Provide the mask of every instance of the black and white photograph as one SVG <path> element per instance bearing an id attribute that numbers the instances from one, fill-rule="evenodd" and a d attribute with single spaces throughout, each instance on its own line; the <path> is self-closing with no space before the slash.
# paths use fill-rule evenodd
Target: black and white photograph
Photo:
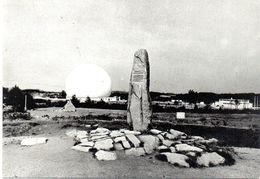
<path id="1" fill-rule="evenodd" d="M 2 178 L 184 178 L 260 178 L 260 0 L 96 0 L 2 0 L 2 75 L 2 162 Z"/>

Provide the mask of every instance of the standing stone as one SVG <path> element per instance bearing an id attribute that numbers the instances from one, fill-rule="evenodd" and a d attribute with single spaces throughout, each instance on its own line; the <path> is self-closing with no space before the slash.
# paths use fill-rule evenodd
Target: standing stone
<path id="1" fill-rule="evenodd" d="M 148 127 L 148 126 L 151 122 L 152 113 L 152 109 L 151 100 L 149 92 L 150 78 L 150 71 L 149 67 L 148 54 L 146 50 L 142 49 L 135 52 L 134 57 L 133 66 L 130 79 L 129 94 L 128 99 L 127 118 L 127 122 L 132 126 L 134 130 L 139 131 L 146 131 Z"/>

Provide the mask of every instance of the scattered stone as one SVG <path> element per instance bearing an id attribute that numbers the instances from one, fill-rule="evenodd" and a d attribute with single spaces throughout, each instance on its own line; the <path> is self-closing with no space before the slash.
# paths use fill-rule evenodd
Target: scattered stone
<path id="1" fill-rule="evenodd" d="M 146 50 L 142 49 L 135 52 L 133 66 L 130 79 L 129 92 L 128 102 L 127 113 L 127 122 L 132 126 L 134 130 L 139 131 L 146 131 L 148 127 L 148 126 L 151 122 L 152 112 L 152 105 L 151 98 L 149 93 L 150 79 L 150 70 L 149 65 L 148 54 Z"/>
<path id="2" fill-rule="evenodd" d="M 117 158 L 117 156 L 115 152 L 111 152 L 100 150 L 95 153 L 95 157 L 99 160 L 116 160 Z"/>
<path id="3" fill-rule="evenodd" d="M 37 138 L 28 138 L 22 139 L 21 144 L 23 146 L 30 146 L 40 144 L 45 144 L 46 143 L 48 139 L 44 137 L 39 137 Z"/>
<path id="4" fill-rule="evenodd" d="M 175 147 L 170 147 L 171 152 L 173 153 L 177 152 L 176 151 Z"/>
<path id="5" fill-rule="evenodd" d="M 160 134 L 156 136 L 162 141 L 163 139 L 164 141 L 164 137 Z"/>
<path id="6" fill-rule="evenodd" d="M 170 133 L 175 136 L 174 137 L 174 138 L 178 138 L 184 135 L 187 135 L 185 133 L 172 129 L 170 129 Z"/>
<path id="7" fill-rule="evenodd" d="M 225 159 L 221 156 L 215 152 L 211 152 L 213 153 L 205 153 L 201 155 L 203 156 L 198 157 L 197 160 L 198 165 L 207 167 L 211 166 L 215 166 L 221 164 L 223 164 L 225 161 Z"/>
<path id="8" fill-rule="evenodd" d="M 161 133 L 162 133 L 162 131 L 155 129 L 151 129 L 150 132 L 155 135 L 157 135 Z"/>
<path id="9" fill-rule="evenodd" d="M 200 136 L 191 136 L 192 139 L 199 140 L 204 140 L 204 138 Z"/>
<path id="10" fill-rule="evenodd" d="M 78 141 L 82 143 L 89 142 L 89 139 L 87 138 L 83 138 Z"/>
<path id="11" fill-rule="evenodd" d="M 131 148 L 131 146 L 127 140 L 123 141 L 121 141 L 124 148 L 127 149 Z"/>
<path id="12" fill-rule="evenodd" d="M 204 151 L 200 148 L 186 144 L 178 144 L 176 145 L 175 146 L 176 150 L 182 152 L 191 152 L 189 151 L 198 152 L 202 152 Z"/>
<path id="13" fill-rule="evenodd" d="M 97 136 L 89 137 L 91 138 L 89 139 L 94 141 L 99 139 L 103 139 L 110 138 L 106 135 L 100 135 L 102 136 Z"/>
<path id="14" fill-rule="evenodd" d="M 84 146 L 93 147 L 94 146 L 94 142 L 92 141 L 86 141 L 88 142 L 83 142 L 77 145 L 80 146 Z"/>
<path id="15" fill-rule="evenodd" d="M 130 142 L 135 146 L 133 147 L 139 147 L 141 142 L 140 141 L 136 136 L 132 134 L 130 134 L 126 135 L 126 136 Z"/>
<path id="16" fill-rule="evenodd" d="M 160 145 L 162 146 L 158 146 L 157 149 L 159 150 L 164 149 L 168 149 L 168 147 L 164 145 Z"/>
<path id="17" fill-rule="evenodd" d="M 75 129 L 71 130 L 66 131 L 66 135 L 70 137 L 76 137 L 77 135 L 77 130 Z"/>
<path id="18" fill-rule="evenodd" d="M 187 156 L 196 157 L 196 153 L 194 152 L 190 152 L 186 153 Z"/>
<path id="19" fill-rule="evenodd" d="M 140 147 L 138 148 L 133 148 L 126 150 L 125 149 L 125 154 L 128 155 L 140 156 L 144 156 L 145 155 L 145 151 L 144 148 Z"/>
<path id="20" fill-rule="evenodd" d="M 172 153 L 171 153 L 165 152 L 167 153 L 162 153 L 158 155 L 162 155 L 166 156 L 168 162 L 174 165 L 176 165 L 182 167 L 190 167 L 189 163 L 187 163 L 188 157 L 182 154 Z"/>
<path id="21" fill-rule="evenodd" d="M 115 137 L 119 137 L 124 135 L 124 133 L 119 132 L 121 131 L 115 130 L 110 133 L 110 137 L 115 138 Z"/>
<path id="22" fill-rule="evenodd" d="M 114 149 L 117 150 L 124 150 L 124 148 L 121 143 L 115 143 L 114 145 Z"/>
<path id="23" fill-rule="evenodd" d="M 126 137 L 124 136 L 120 136 L 122 137 L 118 137 L 114 139 L 115 143 L 120 142 L 126 141 Z"/>
<path id="24" fill-rule="evenodd" d="M 110 133 L 110 130 L 106 128 L 98 128 L 96 129 L 91 131 L 90 134 L 99 133 Z"/>
<path id="25" fill-rule="evenodd" d="M 179 136 L 167 133 L 165 136 L 167 139 L 173 140 L 178 138 Z"/>
<path id="26" fill-rule="evenodd" d="M 162 143 L 167 146 L 170 147 L 174 142 L 170 140 L 165 139 L 167 140 L 163 140 Z"/>
<path id="27" fill-rule="evenodd" d="M 109 132 L 103 132 L 99 133 L 95 133 L 89 135 L 92 137 L 99 136 L 105 136 L 109 134 Z"/>
<path id="28" fill-rule="evenodd" d="M 144 149 L 147 154 L 149 154 L 153 153 L 154 149 L 156 149 L 158 147 L 159 143 L 159 139 L 157 137 L 150 135 L 140 135 L 139 138 L 144 144 Z"/>
<path id="29" fill-rule="evenodd" d="M 199 141 L 199 143 L 206 144 L 214 144 L 218 143 L 218 140 L 214 138 L 210 138 L 212 139 L 204 140 Z"/>
<path id="30" fill-rule="evenodd" d="M 113 140 L 111 139 L 104 139 L 106 140 L 102 140 L 95 142 L 95 143 L 94 147 L 98 149 L 107 150 L 109 150 L 113 148 Z"/>
<path id="31" fill-rule="evenodd" d="M 88 137 L 87 135 L 88 135 L 87 131 L 78 131 L 76 137 L 76 138 L 80 140 L 80 139 Z"/>
<path id="32" fill-rule="evenodd" d="M 72 147 L 71 148 L 71 149 L 84 152 L 89 152 L 92 147 L 89 147 L 77 145 Z"/>
<path id="33" fill-rule="evenodd" d="M 134 131 L 126 130 L 124 132 L 126 135 L 131 134 L 136 135 L 140 135 L 142 133 L 138 131 Z"/>

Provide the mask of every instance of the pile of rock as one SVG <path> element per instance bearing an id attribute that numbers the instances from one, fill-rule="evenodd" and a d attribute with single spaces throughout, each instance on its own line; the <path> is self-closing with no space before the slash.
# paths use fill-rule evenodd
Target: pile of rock
<path id="1" fill-rule="evenodd" d="M 172 129 L 166 132 L 155 129 L 151 129 L 147 134 L 141 134 L 141 132 L 124 129 L 116 130 L 111 131 L 105 128 L 99 128 L 89 131 L 79 131 L 75 129 L 66 133 L 69 136 L 73 137 L 77 141 L 75 146 L 72 147 L 72 149 L 85 152 L 94 152 L 94 156 L 99 160 L 117 160 L 117 155 L 115 151 L 123 151 L 124 149 L 126 155 L 140 156 L 144 156 L 149 154 L 156 153 L 156 158 L 160 160 L 166 161 L 174 165 L 182 167 L 205 167 L 214 166 L 226 163 L 226 159 L 227 153 L 220 147 L 218 147 L 218 140 L 213 138 L 207 140 L 199 136 L 189 136 L 182 132 Z M 226 155 L 221 156 L 222 152 Z"/>

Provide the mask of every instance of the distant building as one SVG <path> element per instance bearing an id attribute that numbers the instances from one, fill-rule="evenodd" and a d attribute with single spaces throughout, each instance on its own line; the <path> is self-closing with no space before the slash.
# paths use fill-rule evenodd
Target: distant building
<path id="1" fill-rule="evenodd" d="M 251 109 L 253 108 L 253 104 L 248 100 L 244 99 L 235 99 L 231 98 L 229 99 L 218 99 L 220 100 L 215 102 L 210 106 L 214 109 L 237 109 L 241 110 L 246 109 Z"/>
<path id="2" fill-rule="evenodd" d="M 119 104 L 124 103 L 128 102 L 126 101 L 128 100 L 122 100 L 121 97 L 117 96 L 112 96 L 114 97 L 91 97 L 90 100 L 94 102 L 98 102 L 103 101 L 107 103 L 121 103 Z M 85 102 L 87 99 L 87 97 L 77 97 L 81 103 Z"/>

